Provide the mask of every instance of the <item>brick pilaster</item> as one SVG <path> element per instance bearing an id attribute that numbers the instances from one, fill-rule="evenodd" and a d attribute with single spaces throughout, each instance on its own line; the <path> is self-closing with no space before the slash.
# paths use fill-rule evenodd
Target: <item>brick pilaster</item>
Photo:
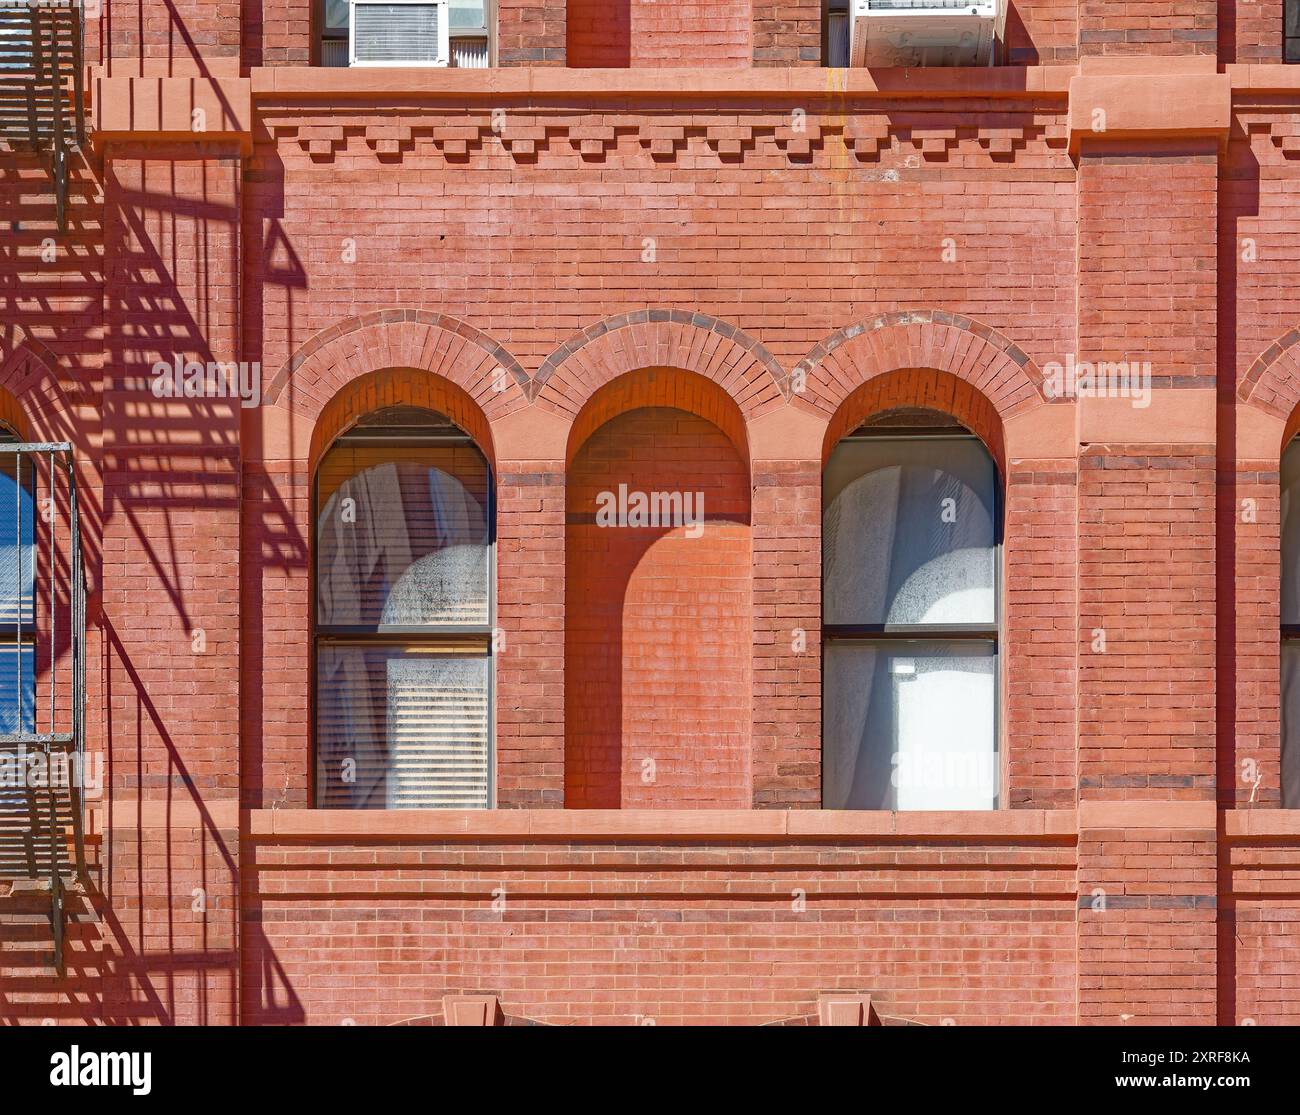
<path id="1" fill-rule="evenodd" d="M 818 808 L 821 803 L 821 679 L 820 675 L 821 527 L 821 461 L 755 461 L 752 467 L 754 650 L 752 758 L 754 807 L 763 808 Z"/>
<path id="2" fill-rule="evenodd" d="M 112 145 L 105 157 L 106 256 L 105 317 L 109 361 L 104 394 L 103 612 L 111 808 L 105 869 L 120 957 L 106 985 L 106 1011 L 123 1021 L 140 1012 L 175 1023 L 216 1024 L 236 1021 L 237 942 L 240 655 L 239 400 L 213 397 L 155 398 L 154 363 L 239 361 L 239 222 L 241 159 L 237 143 L 199 140 L 184 145 Z"/>
<path id="3" fill-rule="evenodd" d="M 496 656 L 496 803 L 503 808 L 563 807 L 565 740 L 564 733 L 565 500 L 564 461 L 499 461 L 497 481 L 498 626 L 505 639 Z"/>

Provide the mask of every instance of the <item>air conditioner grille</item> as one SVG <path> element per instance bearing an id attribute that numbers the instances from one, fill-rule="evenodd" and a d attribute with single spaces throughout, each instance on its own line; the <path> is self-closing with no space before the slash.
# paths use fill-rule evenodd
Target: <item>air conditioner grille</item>
<path id="1" fill-rule="evenodd" d="M 868 9 L 872 11 L 890 11 L 920 9 L 936 11 L 941 10 L 957 10 L 972 9 L 978 6 L 977 0 L 868 0 Z"/>
<path id="2" fill-rule="evenodd" d="M 438 3 L 356 3 L 353 8 L 354 57 L 358 62 L 379 63 L 438 63 L 441 7 Z"/>

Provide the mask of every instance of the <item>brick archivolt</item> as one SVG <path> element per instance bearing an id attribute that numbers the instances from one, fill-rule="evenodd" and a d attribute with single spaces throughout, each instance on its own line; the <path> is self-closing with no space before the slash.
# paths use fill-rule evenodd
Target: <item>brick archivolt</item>
<path id="1" fill-rule="evenodd" d="M 1023 350 L 995 331 L 971 319 L 937 310 L 896 311 L 844 327 L 817 344 L 789 373 L 762 343 L 731 323 L 706 314 L 678 308 L 648 308 L 597 321 L 564 341 L 531 376 L 504 345 L 467 323 L 432 311 L 398 308 L 354 317 L 316 335 L 286 361 L 268 383 L 263 399 L 321 424 L 345 396 L 349 415 L 369 397 L 357 385 L 384 374 L 384 391 L 415 391 L 421 373 L 452 386 L 465 420 L 476 426 L 481 413 L 484 431 L 517 413 L 534 407 L 572 425 L 592 400 L 629 373 L 671 368 L 701 377 L 726 394 L 745 425 L 789 406 L 820 422 L 828 436 L 842 434 L 868 411 L 899 405 L 927 405 L 946 410 L 978 431 L 998 452 L 1003 421 L 1046 402 L 1041 371 Z M 405 387 L 387 382 L 401 370 Z"/>

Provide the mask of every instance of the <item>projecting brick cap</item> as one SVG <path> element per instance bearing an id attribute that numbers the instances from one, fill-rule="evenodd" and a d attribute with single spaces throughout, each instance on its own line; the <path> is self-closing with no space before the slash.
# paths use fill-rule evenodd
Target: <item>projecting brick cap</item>
<path id="1" fill-rule="evenodd" d="M 444 1019 L 447 1026 L 496 1026 L 503 1025 L 503 1016 L 498 997 L 494 995 L 446 995 L 443 1000 Z"/>
<path id="2" fill-rule="evenodd" d="M 820 1026 L 878 1026 L 882 1025 L 879 1017 L 872 1004 L 870 995 L 865 993 L 823 993 L 818 998 L 818 1018 Z"/>

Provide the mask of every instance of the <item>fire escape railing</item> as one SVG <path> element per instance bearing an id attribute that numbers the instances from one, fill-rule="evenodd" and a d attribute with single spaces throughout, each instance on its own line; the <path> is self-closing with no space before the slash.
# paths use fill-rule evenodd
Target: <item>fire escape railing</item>
<path id="1" fill-rule="evenodd" d="M 16 147 L 48 154 L 55 193 L 57 222 L 60 232 L 66 231 L 69 153 L 86 143 L 83 79 L 83 43 L 84 15 L 81 0 L 0 0 L 0 137 Z"/>
<path id="2" fill-rule="evenodd" d="M 0 783 L 0 879 L 48 882 L 55 968 L 63 976 L 65 892 L 70 879 L 86 880 L 84 817 L 87 768 L 85 741 L 86 646 L 85 641 L 85 585 L 74 457 L 69 443 L 24 443 L 0 441 L 0 513 L 0 647 L 12 665 L 12 678 L 0 670 L 0 755 L 7 775 Z"/>

